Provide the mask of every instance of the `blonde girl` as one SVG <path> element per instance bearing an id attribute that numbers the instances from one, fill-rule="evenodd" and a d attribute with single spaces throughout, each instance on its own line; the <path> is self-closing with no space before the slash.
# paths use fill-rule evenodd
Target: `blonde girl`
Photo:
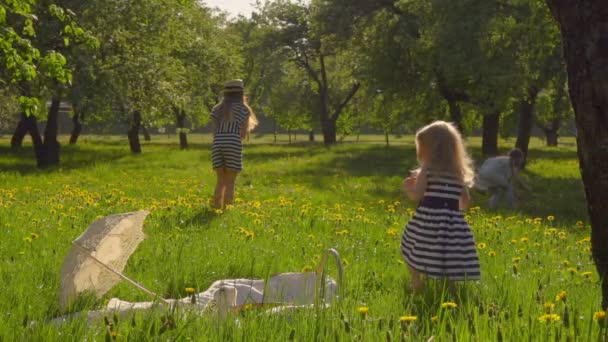
<path id="1" fill-rule="evenodd" d="M 472 185 L 474 177 L 471 160 L 467 153 L 461 135 L 452 124 L 442 121 L 436 121 L 418 130 L 416 137 L 416 149 L 419 168 L 403 181 L 403 189 L 410 198 L 419 202 L 414 215 L 405 227 L 401 243 L 401 253 L 411 273 L 411 284 L 414 291 L 420 291 L 424 285 L 422 276 L 448 280 L 476 280 L 480 278 L 480 265 L 472 232 L 461 211 L 468 207 L 470 199 L 468 189 Z"/>
<path id="2" fill-rule="evenodd" d="M 244 85 L 242 80 L 236 79 L 225 82 L 222 101 L 211 110 L 211 120 L 213 127 L 212 164 L 217 176 L 217 180 L 213 202 L 214 208 L 223 209 L 227 205 L 233 203 L 236 177 L 242 169 L 242 142 L 250 131 L 254 129 L 258 122 L 244 95 Z"/>

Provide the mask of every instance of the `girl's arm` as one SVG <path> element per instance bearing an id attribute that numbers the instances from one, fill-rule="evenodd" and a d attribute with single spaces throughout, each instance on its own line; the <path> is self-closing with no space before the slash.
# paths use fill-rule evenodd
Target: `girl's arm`
<path id="1" fill-rule="evenodd" d="M 241 123 L 240 132 L 240 136 L 241 140 L 244 140 L 246 138 L 248 131 L 249 125 L 249 121 L 250 120 L 246 119 Z"/>
<path id="2" fill-rule="evenodd" d="M 423 197 L 426 190 L 427 184 L 427 174 L 424 170 L 420 170 L 415 176 L 411 176 L 405 179 L 403 185 L 403 190 L 405 191 L 409 198 L 415 201 L 419 201 Z"/>
<path id="3" fill-rule="evenodd" d="M 459 209 L 461 210 L 465 210 L 469 208 L 471 197 L 470 199 L 470 194 L 468 188 L 464 187 L 462 191 L 461 196 L 459 200 Z"/>

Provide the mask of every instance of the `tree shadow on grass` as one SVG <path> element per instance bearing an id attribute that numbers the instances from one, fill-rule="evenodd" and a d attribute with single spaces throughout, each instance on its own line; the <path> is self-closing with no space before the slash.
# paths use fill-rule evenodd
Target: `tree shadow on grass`
<path id="1" fill-rule="evenodd" d="M 366 195 L 378 199 L 394 198 L 400 196 L 399 184 L 402 178 L 408 175 L 410 170 L 417 166 L 414 146 L 366 146 L 355 149 L 336 149 L 331 158 L 313 161 L 304 167 L 291 170 L 277 170 L 275 176 L 270 175 L 271 179 L 287 176 L 321 191 L 327 191 L 336 186 L 348 187 L 348 184 L 340 183 L 340 177 L 369 177 L 376 186 L 368 187 Z M 537 171 L 525 170 L 525 174 L 533 190 L 524 194 L 522 206 L 518 209 L 501 208 L 495 213 L 507 216 L 518 214 L 534 218 L 539 217 L 555 216 L 555 225 L 574 226 L 577 221 L 586 219 L 586 206 L 582 182 L 580 178 L 562 175 L 558 177 L 549 175 L 541 170 Z M 530 149 L 530 160 L 553 160 L 563 162 L 569 159 L 577 163 L 576 154 L 573 150 L 562 149 Z M 489 195 L 473 192 L 473 205 L 486 209 Z M 481 156 L 480 148 L 472 148 L 471 153 L 473 157 Z M 398 177 L 399 181 L 386 182 L 385 177 Z M 316 152 L 299 152 L 302 153 L 325 153 L 323 149 Z M 278 154 L 264 157 L 271 158 L 282 154 Z M 395 183 L 395 188 L 390 187 L 391 183 Z M 373 180 L 378 176 L 378 182 Z"/>
<path id="2" fill-rule="evenodd" d="M 128 149 L 120 148 L 92 148 L 89 146 L 69 145 L 61 147 L 60 158 L 60 165 L 57 167 L 52 167 L 41 169 L 37 168 L 33 146 L 24 146 L 16 150 L 11 149 L 10 146 L 0 146 L 0 154 L 6 158 L 0 158 L 0 171 L 7 172 L 15 172 L 23 175 L 42 172 L 53 172 L 58 169 L 67 170 L 76 169 L 93 165 L 100 162 L 109 162 L 117 160 L 129 155 Z"/>

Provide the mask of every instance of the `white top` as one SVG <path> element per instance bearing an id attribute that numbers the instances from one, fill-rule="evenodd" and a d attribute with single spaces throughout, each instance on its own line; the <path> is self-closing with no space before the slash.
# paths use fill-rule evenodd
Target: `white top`
<path id="1" fill-rule="evenodd" d="M 511 186 L 512 170 L 510 158 L 507 156 L 500 156 L 496 157 L 490 158 L 483 163 L 479 169 L 475 185 L 478 189 L 485 190 L 494 187 L 502 187 L 502 188 Z"/>

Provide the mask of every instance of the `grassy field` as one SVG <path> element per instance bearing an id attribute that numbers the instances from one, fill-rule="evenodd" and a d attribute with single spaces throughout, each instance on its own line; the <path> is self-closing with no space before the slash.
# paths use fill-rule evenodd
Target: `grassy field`
<path id="1" fill-rule="evenodd" d="M 520 210 L 486 210 L 487 195 L 473 193 L 473 206 L 467 214 L 477 240 L 483 275 L 481 281 L 459 285 L 456 293 L 443 292 L 441 283 L 430 282 L 422 295 L 412 295 L 408 289 L 408 274 L 399 253 L 399 237 L 415 206 L 399 192 L 400 181 L 416 163 L 412 136 L 393 140 L 391 147 L 384 147 L 382 136 L 363 136 L 358 144 L 351 139 L 330 149 L 305 142 L 272 144 L 272 137 L 254 137 L 245 148 L 245 169 L 237 183 L 237 204 L 220 215 L 208 207 L 215 180 L 210 165 L 209 136 L 190 136 L 191 149 L 180 152 L 175 137 L 157 136 L 143 144 L 142 155 L 131 155 L 124 137 L 82 137 L 78 145 L 62 148 L 62 166 L 54 170 L 36 170 L 30 145 L 11 153 L 8 138 L 0 139 L 0 225 L 3 235 L 0 245 L 0 340 L 27 340 L 237 340 L 401 340 L 426 341 L 433 335 L 436 341 L 602 340 L 607 338 L 599 313 L 599 282 L 590 257 L 589 231 L 573 139 L 564 138 L 559 148 L 543 148 L 541 140 L 532 139 L 529 167 L 524 174 L 533 187 Z M 142 209 L 153 211 L 145 223 L 146 238 L 130 259 L 124 273 L 167 298 L 183 298 L 187 287 L 202 291 L 217 279 L 246 277 L 265 278 L 274 273 L 306 270 L 316 266 L 323 251 L 331 246 L 341 252 L 346 277 L 342 301 L 324 310 L 304 310 L 271 316 L 262 309 L 245 310 L 220 321 L 213 313 L 200 316 L 178 312 L 144 312 L 91 324 L 82 319 L 58 327 L 48 321 L 63 314 L 58 305 L 59 273 L 72 241 L 97 217 Z M 112 297 L 133 302 L 150 300 L 145 294 L 122 282 L 102 298 L 84 301 L 71 311 L 99 309 Z M 479 138 L 470 140 L 473 156 L 479 159 Z M 449 301 L 456 304 L 456 308 L 444 308 Z M 502 141 L 504 150 L 514 141 Z"/>

